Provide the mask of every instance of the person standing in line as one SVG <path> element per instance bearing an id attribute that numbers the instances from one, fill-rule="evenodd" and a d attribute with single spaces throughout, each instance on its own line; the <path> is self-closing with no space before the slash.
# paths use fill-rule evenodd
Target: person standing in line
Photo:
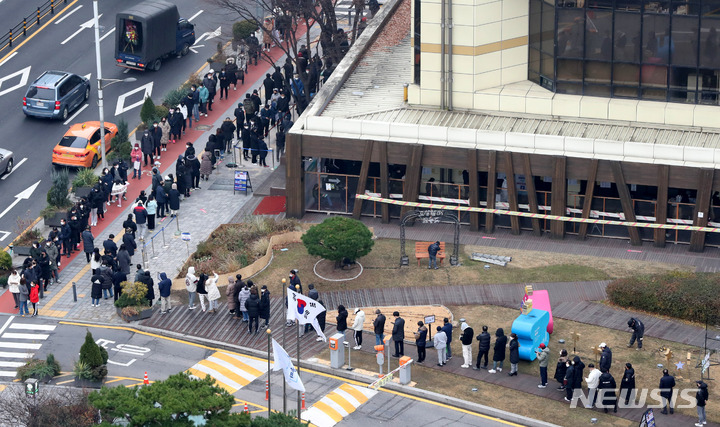
<path id="1" fill-rule="evenodd" d="M 139 144 L 135 143 L 134 147 L 130 154 L 130 158 L 133 166 L 133 179 L 141 179 L 141 164 L 143 155 Z M 95 221 L 97 216 L 95 211 Z"/>
<path id="2" fill-rule="evenodd" d="M 564 399 L 566 402 L 570 402 L 573 396 L 576 373 L 575 372 L 575 367 L 573 363 L 568 360 L 566 362 L 566 369 L 565 376 L 563 382 L 566 395 Z"/>
<path id="3" fill-rule="evenodd" d="M 660 394 L 662 401 L 662 414 L 668 414 L 668 406 L 669 408 L 669 413 L 672 414 L 674 413 L 674 409 L 672 405 L 672 399 L 673 389 L 676 384 L 674 376 L 670 375 L 668 370 L 664 368 L 663 372 L 663 376 L 660 381 L 659 388 L 661 389 Z"/>
<path id="4" fill-rule="evenodd" d="M 498 372 L 502 372 L 502 369 L 505 357 L 505 350 L 507 343 L 507 339 L 502 328 L 497 328 L 495 335 L 496 337 L 493 349 L 493 368 L 487 372 L 494 374 L 494 373 Z"/>
<path id="5" fill-rule="evenodd" d="M 239 293 L 238 296 L 239 309 L 242 315 L 242 321 L 246 323 L 249 322 L 249 317 L 247 309 L 245 305 L 246 301 L 250 296 L 250 288 L 252 285 L 252 281 L 248 281 L 248 284 L 242 284 L 242 288 Z"/>
<path id="6" fill-rule="evenodd" d="M 144 241 L 145 236 L 147 228 L 147 211 L 144 206 L 143 201 L 139 200 L 136 205 L 133 209 L 133 213 L 135 216 L 135 222 L 138 227 L 139 240 Z"/>
<path id="7" fill-rule="evenodd" d="M 447 334 L 443 331 L 441 325 L 436 327 L 437 332 L 433 338 L 433 343 L 438 355 L 438 362 L 437 366 L 442 367 L 447 363 L 447 354 L 445 348 L 447 344 Z"/>
<path id="8" fill-rule="evenodd" d="M 99 307 L 99 303 L 102 296 L 102 277 L 99 271 L 91 277 L 91 302 L 93 307 Z"/>
<path id="9" fill-rule="evenodd" d="M 517 376 L 519 359 L 519 344 L 516 333 L 510 333 L 509 352 L 509 356 L 511 365 L 511 369 L 507 376 Z"/>
<path id="10" fill-rule="evenodd" d="M 620 389 L 620 398 L 624 398 L 624 402 L 626 406 L 629 405 L 631 398 L 634 404 L 635 402 L 634 390 L 635 388 L 635 373 L 631 363 L 626 363 L 625 368 L 621 382 Z"/>
<path id="11" fill-rule="evenodd" d="M 583 374 L 585 365 L 577 354 L 573 359 L 574 373 L 574 378 L 575 382 L 573 385 L 573 390 L 577 389 L 582 391 L 582 382 L 584 377 Z"/>
<path id="12" fill-rule="evenodd" d="M 155 303 L 154 282 L 152 278 L 149 270 L 144 272 L 144 275 L 140 281 L 146 285 L 146 295 L 145 297 L 149 303 L 151 307 Z"/>
<path id="13" fill-rule="evenodd" d="M 422 321 L 418 321 L 418 330 L 414 334 L 418 355 L 417 363 L 423 363 L 425 359 L 426 355 L 426 346 L 427 334 L 428 330 Z"/>
<path id="14" fill-rule="evenodd" d="M 275 134 L 276 142 L 276 160 L 279 164 L 282 154 L 283 156 L 285 149 L 285 134 L 284 130 L 281 125 L 278 125 L 276 129 L 276 136 Z"/>
<path id="15" fill-rule="evenodd" d="M 122 271 L 118 270 L 114 271 L 112 276 L 114 292 L 114 301 L 118 300 L 122 293 L 122 283 L 127 281 L 128 274 L 127 274 Z"/>
<path id="16" fill-rule="evenodd" d="M 347 327 L 347 321 L 348 313 L 345 307 L 342 304 L 338 306 L 338 313 L 336 317 L 336 325 L 337 331 L 343 335 L 343 343 L 345 344 L 347 341 L 346 333 Z"/>
<path id="17" fill-rule="evenodd" d="M 141 140 L 141 149 L 143 156 L 143 163 L 146 168 L 149 163 L 152 167 L 153 161 L 154 145 L 154 141 L 148 129 L 146 129 L 143 133 Z"/>
<path id="18" fill-rule="evenodd" d="M 235 315 L 236 310 L 238 301 L 237 299 L 232 297 L 237 293 L 235 292 L 236 282 L 235 277 L 231 276 L 228 276 L 228 284 L 226 287 L 227 306 L 229 310 L 229 315 Z"/>
<path id="19" fill-rule="evenodd" d="M 642 349 L 643 340 L 644 332 L 644 326 L 643 322 L 636 318 L 631 318 L 628 322 L 628 327 L 632 329 L 633 331 L 630 341 L 628 345 L 629 349 L 632 347 L 637 339 L 637 349 L 640 350 Z"/>
<path id="20" fill-rule="evenodd" d="M 160 151 L 167 151 L 167 146 L 169 141 L 170 133 L 170 125 L 166 117 L 162 117 L 159 126 L 161 130 L 162 134 L 160 143 L 161 143 Z"/>
<path id="21" fill-rule="evenodd" d="M 19 309 L 19 299 L 21 278 L 17 270 L 13 269 L 10 276 L 8 278 L 8 290 L 12 294 L 15 305 L 15 309 Z"/>
<path id="22" fill-rule="evenodd" d="M 147 227 L 150 232 L 155 231 L 155 222 L 158 204 L 157 203 L 154 196 L 151 194 L 148 198 L 148 200 L 145 207 L 147 215 Z"/>
<path id="23" fill-rule="evenodd" d="M 564 383 L 567 366 L 568 355 L 567 350 L 563 349 L 559 352 L 559 357 L 556 366 L 556 370 L 554 375 L 554 379 L 559 383 L 558 391 L 561 391 L 565 389 Z"/>
<path id="24" fill-rule="evenodd" d="M 197 306 L 194 304 L 197 291 L 197 284 L 199 280 L 195 273 L 195 268 L 191 266 L 188 268 L 185 282 L 187 291 L 189 296 L 188 303 L 188 310 L 194 310 Z"/>
<path id="25" fill-rule="evenodd" d="M 259 322 L 260 300 L 258 296 L 258 290 L 256 286 L 253 286 L 250 290 L 250 295 L 245 303 L 245 307 L 247 310 L 249 318 L 248 327 L 248 333 L 253 333 L 253 324 L 254 326 L 254 333 L 258 335 Z"/>
<path id="26" fill-rule="evenodd" d="M 100 268 L 102 264 L 102 257 L 98 248 L 95 248 L 91 257 L 90 265 L 92 274 L 94 274 L 98 273 Z"/>
<path id="27" fill-rule="evenodd" d="M 219 291 L 217 287 L 217 281 L 219 277 L 217 273 L 213 272 L 213 277 L 207 279 L 205 286 L 209 302 L 209 312 L 215 314 L 219 305 L 218 302 L 221 296 Z"/>
<path id="28" fill-rule="evenodd" d="M 355 345 L 353 348 L 354 350 L 358 350 L 362 349 L 362 340 L 363 327 L 365 319 L 365 312 L 358 307 L 354 311 L 354 315 L 355 315 L 352 327 L 354 334 Z"/>
<path id="29" fill-rule="evenodd" d="M 264 325 L 266 328 L 269 324 L 270 314 L 270 291 L 268 290 L 266 285 L 263 285 L 261 289 L 260 306 L 260 310 L 259 317 L 264 320 Z M 317 337 L 321 340 L 323 338 Z"/>
<path id="30" fill-rule="evenodd" d="M 180 204 L 180 193 L 177 188 L 177 184 L 172 184 L 172 186 L 168 197 L 170 213 L 171 217 L 176 217 L 179 210 Z"/>
<path id="31" fill-rule="evenodd" d="M 129 253 L 125 244 L 121 244 L 119 251 L 118 249 L 117 258 L 118 270 L 126 274 L 130 274 L 130 269 L 132 261 L 131 262 L 131 257 Z"/>
<path id="32" fill-rule="evenodd" d="M 461 330 L 462 332 L 460 340 L 461 341 L 463 358 L 464 362 L 461 368 L 469 368 L 472 363 L 472 344 L 474 337 L 474 330 L 465 322 L 461 322 Z"/>
<path id="33" fill-rule="evenodd" d="M 597 396 L 597 390 L 599 385 L 599 381 L 602 373 L 599 369 L 596 369 L 594 364 L 590 363 L 588 366 L 590 370 L 588 377 L 584 379 L 588 388 L 588 397 L 590 400 L 590 404 L 585 408 L 590 408 L 594 407 L 596 402 Z"/>
<path id="34" fill-rule="evenodd" d="M 156 213 L 155 219 L 159 220 L 166 217 L 165 209 L 167 202 L 167 196 L 165 192 L 164 183 L 157 186 L 155 190 L 155 200 L 157 208 L 156 209 L 157 215 Z"/>
<path id="35" fill-rule="evenodd" d="M 209 91 L 204 85 L 204 83 L 201 83 L 198 89 L 199 97 L 199 117 L 202 116 L 208 117 L 207 112 L 209 111 L 207 110 L 209 95 Z"/>
<path id="36" fill-rule="evenodd" d="M 88 226 L 82 233 L 83 250 L 86 256 L 86 259 L 89 264 L 91 256 L 95 248 L 94 245 L 94 238 L 92 234 L 90 226 Z"/>
<path id="37" fill-rule="evenodd" d="M 451 346 L 453 326 L 447 317 L 443 319 L 443 324 L 442 328 L 446 335 L 447 343 L 446 347 L 447 357 L 447 361 L 451 360 L 452 358 Z"/>
<path id="38" fill-rule="evenodd" d="M 373 322 L 373 326 L 376 340 L 376 345 L 381 345 L 384 341 L 384 330 L 386 319 L 386 317 L 382 314 L 380 309 L 376 309 L 375 313 L 376 317 Z"/>
<path id="39" fill-rule="evenodd" d="M 476 337 L 479 343 L 478 346 L 478 356 L 476 364 L 473 368 L 475 370 L 484 369 L 488 369 L 488 354 L 490 349 L 491 337 L 488 331 L 488 326 L 483 326 L 481 334 Z M 484 363 L 481 367 L 481 360 L 484 356 Z"/>
<path id="40" fill-rule="evenodd" d="M 608 409 L 612 407 L 615 414 L 617 411 L 616 383 L 614 377 L 605 369 L 601 369 L 602 374 L 599 378 L 598 390 L 600 390 L 604 413 L 608 413 Z"/>
<path id="41" fill-rule="evenodd" d="M 157 121 L 154 121 L 153 126 L 150 130 L 151 135 L 153 143 L 153 160 L 160 160 L 161 154 L 162 133 L 162 129 Z"/>
<path id="42" fill-rule="evenodd" d="M 428 246 L 428 252 L 429 258 L 428 269 L 432 269 L 432 268 L 436 269 L 440 268 L 437 265 L 437 254 L 440 250 L 440 245 L 439 241 L 437 241 Z"/>
<path id="43" fill-rule="evenodd" d="M 34 282 L 31 283 L 31 288 L 29 292 L 29 300 L 32 305 L 33 311 L 31 317 L 37 316 L 39 308 L 38 306 L 39 300 L 39 289 L 40 289 L 39 285 Z"/>
<path id="44" fill-rule="evenodd" d="M 599 368 L 601 371 L 606 370 L 609 372 L 612 364 L 612 354 L 611 350 L 604 341 L 599 347 L 602 351 L 600 358 L 599 364 Z"/>
<path id="45" fill-rule="evenodd" d="M 547 370 L 549 358 L 549 350 L 544 343 L 540 343 L 538 349 L 536 350 L 536 354 L 539 364 L 541 382 L 538 386 L 538 388 L 546 388 L 547 384 Z"/>
<path id="46" fill-rule="evenodd" d="M 29 297 L 29 290 L 27 285 L 27 281 L 25 278 L 21 278 L 19 288 L 18 298 L 19 304 L 19 313 L 23 318 L 27 314 L 29 314 L 27 302 Z"/>
<path id="47" fill-rule="evenodd" d="M 228 75 L 224 66 L 220 71 L 218 79 L 219 79 L 220 93 L 220 100 L 223 100 L 223 97 L 227 99 L 228 95 L 229 87 L 230 83 Z"/>
<path id="48" fill-rule="evenodd" d="M 709 395 L 706 382 L 705 384 L 703 380 L 697 380 L 696 383 L 698 390 L 696 393 L 696 407 L 699 421 L 694 426 L 700 427 L 707 424 L 706 415 L 706 405 Z"/>
<path id="49" fill-rule="evenodd" d="M 160 272 L 160 282 L 158 283 L 158 287 L 160 295 L 161 305 L 161 314 L 165 314 L 172 311 L 170 300 L 170 296 L 171 292 L 172 282 L 167 276 L 165 272 Z"/>
<path id="50" fill-rule="evenodd" d="M 392 313 L 395 318 L 393 325 L 392 336 L 394 343 L 395 349 L 395 353 L 391 356 L 394 357 L 399 358 L 404 356 L 404 331 L 405 321 L 400 316 L 398 310 Z"/>
<path id="51" fill-rule="evenodd" d="M 58 248 L 51 240 L 46 241 L 46 246 L 45 250 L 47 254 L 49 262 L 51 273 L 51 278 L 54 283 L 60 283 L 59 276 L 59 271 L 57 263 L 57 259 L 59 255 Z"/>
<path id="52" fill-rule="evenodd" d="M 115 238 L 114 234 L 110 234 L 107 239 L 103 242 L 103 247 L 105 255 L 109 255 L 114 258 L 116 257 L 118 248 L 116 243 L 115 243 L 113 239 Z"/>
<path id="53" fill-rule="evenodd" d="M 199 298 L 202 312 L 206 312 L 206 306 L 205 302 L 208 298 L 208 293 L 205 286 L 208 279 L 208 277 L 205 273 L 201 273 L 198 279 L 196 290 Z"/>

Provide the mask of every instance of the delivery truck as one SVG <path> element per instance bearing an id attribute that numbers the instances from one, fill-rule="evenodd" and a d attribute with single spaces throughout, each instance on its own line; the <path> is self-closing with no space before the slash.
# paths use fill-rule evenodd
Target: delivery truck
<path id="1" fill-rule="evenodd" d="M 116 65 L 137 70 L 159 70 L 164 59 L 173 55 L 180 57 L 186 55 L 191 47 L 195 42 L 195 32 L 194 25 L 185 19 L 181 19 L 177 7 L 173 4 L 159 0 L 152 0 L 143 2 L 116 15 L 116 44 L 115 53 Z"/>

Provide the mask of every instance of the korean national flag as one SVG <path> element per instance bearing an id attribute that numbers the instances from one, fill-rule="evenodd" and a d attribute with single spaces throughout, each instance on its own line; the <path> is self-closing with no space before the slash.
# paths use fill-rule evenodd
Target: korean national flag
<path id="1" fill-rule="evenodd" d="M 316 331 L 317 334 L 326 342 L 326 337 L 320 328 L 316 319 L 318 315 L 327 310 L 322 305 L 315 300 L 294 291 L 288 288 L 287 293 L 288 305 L 287 320 L 296 320 L 302 325 L 310 323 Z"/>

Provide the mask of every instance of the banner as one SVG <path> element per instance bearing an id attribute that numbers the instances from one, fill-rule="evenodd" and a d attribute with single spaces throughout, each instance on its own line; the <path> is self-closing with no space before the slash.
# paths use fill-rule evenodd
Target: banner
<path id="1" fill-rule="evenodd" d="M 326 341 L 326 337 L 320 328 L 319 324 L 316 319 L 318 315 L 327 310 L 320 303 L 313 299 L 287 288 L 287 295 L 288 307 L 286 319 L 290 320 L 296 320 L 302 325 L 310 323 L 312 325 L 319 337 Z"/>
<path id="2" fill-rule="evenodd" d="M 305 392 L 304 386 L 288 354 L 277 341 L 273 337 L 272 341 L 274 357 L 274 362 L 273 370 L 276 371 L 283 369 L 285 380 L 290 387 L 301 392 Z"/>

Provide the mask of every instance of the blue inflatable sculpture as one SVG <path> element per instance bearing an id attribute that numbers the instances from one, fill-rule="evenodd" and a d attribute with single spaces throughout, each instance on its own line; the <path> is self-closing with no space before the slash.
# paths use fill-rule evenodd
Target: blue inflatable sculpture
<path id="1" fill-rule="evenodd" d="M 527 314 L 522 314 L 512 323 L 511 331 L 518 335 L 519 351 L 520 360 L 534 361 L 536 357 L 535 350 L 539 348 L 540 343 L 549 344 L 549 335 L 547 331 L 550 315 L 548 311 L 537 309 L 533 309 Z"/>

